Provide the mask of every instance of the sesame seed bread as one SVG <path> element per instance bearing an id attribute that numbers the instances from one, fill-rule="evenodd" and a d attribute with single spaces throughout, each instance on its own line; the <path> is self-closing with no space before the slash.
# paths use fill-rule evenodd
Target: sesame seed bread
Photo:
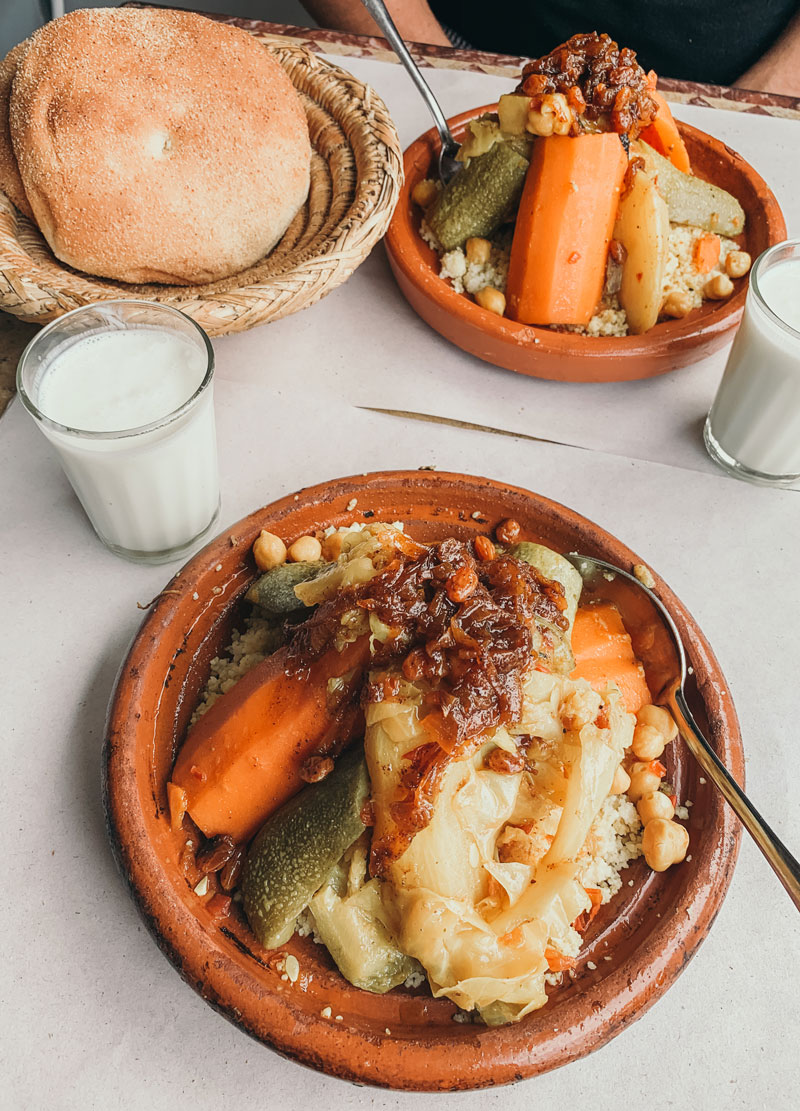
<path id="1" fill-rule="evenodd" d="M 277 243 L 308 195 L 311 151 L 304 109 L 287 75 L 266 49 L 245 32 L 181 10 L 83 9 L 71 13 L 36 31 L 18 62 L 9 109 L 10 130 L 24 192 L 41 230 L 58 259 L 88 273 L 134 283 L 153 282 L 199 284 L 226 277 L 254 264 Z"/>
<path id="2" fill-rule="evenodd" d="M 16 46 L 0 63 L 0 189 L 16 207 L 30 219 L 34 217 L 26 196 L 13 148 L 9 124 L 9 107 L 12 91 L 12 87 L 19 60 L 27 50 L 28 43 L 26 41 Z"/>

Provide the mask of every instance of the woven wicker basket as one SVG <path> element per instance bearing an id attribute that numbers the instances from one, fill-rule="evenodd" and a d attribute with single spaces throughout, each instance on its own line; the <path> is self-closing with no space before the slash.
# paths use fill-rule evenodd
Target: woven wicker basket
<path id="1" fill-rule="evenodd" d="M 389 223 L 402 183 L 402 158 L 396 130 L 385 105 L 369 86 L 300 46 L 269 35 L 256 34 L 287 71 L 306 108 L 313 152 L 309 198 L 277 246 L 256 265 L 228 279 L 200 286 L 133 285 L 85 275 L 56 260 L 37 228 L 0 193 L 0 308 L 30 322 L 43 324 L 83 304 L 117 298 L 140 298 L 172 304 L 190 316 L 212 336 L 241 331 L 288 315 L 311 305 L 346 280 L 368 254 Z"/>

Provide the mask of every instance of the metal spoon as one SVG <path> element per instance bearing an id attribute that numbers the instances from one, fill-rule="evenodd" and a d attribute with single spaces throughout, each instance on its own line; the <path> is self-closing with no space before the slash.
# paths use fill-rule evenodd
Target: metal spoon
<path id="1" fill-rule="evenodd" d="M 576 568 L 584 581 L 584 597 L 606 600 L 615 603 L 629 629 L 637 629 L 633 647 L 643 664 L 650 689 L 657 695 L 656 701 L 669 708 L 684 740 L 703 771 L 721 792 L 774 870 L 796 907 L 800 910 L 800 864 L 765 822 L 718 757 L 698 727 L 687 704 L 684 688 L 687 672 L 685 652 L 675 622 L 657 596 L 632 575 L 602 560 L 571 552 L 565 556 Z"/>
<path id="2" fill-rule="evenodd" d="M 441 140 L 441 147 L 438 160 L 438 172 L 441 183 L 445 186 L 461 168 L 461 163 L 454 161 L 459 147 L 449 128 L 444 115 L 430 88 L 408 50 L 382 0 L 362 0 L 363 4 L 380 28 L 414 83 L 430 111 Z"/>

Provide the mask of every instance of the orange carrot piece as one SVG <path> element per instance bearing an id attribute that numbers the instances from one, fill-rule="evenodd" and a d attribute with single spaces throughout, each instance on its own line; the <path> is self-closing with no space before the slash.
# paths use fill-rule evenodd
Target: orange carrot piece
<path id="1" fill-rule="evenodd" d="M 572 647 L 576 662 L 571 678 L 585 678 L 595 690 L 602 689 L 608 681 L 614 682 L 620 691 L 627 710 L 633 714 L 652 700 L 641 665 L 635 658 L 630 637 L 615 606 L 604 602 L 578 608 L 573 628 Z"/>
<path id="2" fill-rule="evenodd" d="M 599 911 L 602 904 L 602 891 L 598 888 L 584 888 L 591 901 L 591 906 L 589 911 L 582 912 L 575 920 L 571 925 L 577 932 L 582 933 L 586 930 Z"/>
<path id="3" fill-rule="evenodd" d="M 501 944 L 511 948 L 521 948 L 525 943 L 525 935 L 521 926 L 518 927 L 503 935 L 498 939 Z"/>
<path id="4" fill-rule="evenodd" d="M 554 972 L 565 971 L 574 968 L 576 963 L 575 959 L 564 955 L 551 947 L 546 947 L 544 953 L 550 971 Z"/>
<path id="5" fill-rule="evenodd" d="M 590 888 L 584 888 L 591 901 L 590 921 L 596 916 L 602 904 L 602 889 L 592 887 Z"/>
<path id="6" fill-rule="evenodd" d="M 650 94 L 658 105 L 658 112 L 654 121 L 640 133 L 640 138 L 664 157 L 668 158 L 677 169 L 687 173 L 691 173 L 691 165 L 687 149 L 673 117 L 667 101 L 662 95 L 653 89 Z"/>
<path id="7" fill-rule="evenodd" d="M 555 136 L 535 140 L 515 226 L 507 283 L 508 315 L 525 324 L 588 324 L 602 295 L 609 247 L 628 158 L 616 133 L 602 133 L 577 136 Z"/>
<path id="8" fill-rule="evenodd" d="M 237 843 L 250 839 L 270 813 L 305 785 L 300 773 L 304 760 L 316 753 L 328 730 L 336 726 L 328 708 L 328 679 L 362 671 L 368 659 L 368 637 L 361 637 L 339 653 L 331 649 L 307 669 L 286 673 L 286 649 L 282 649 L 258 664 L 212 705 L 191 730 L 179 754 L 168 789 L 183 788 L 189 814 L 205 835 L 229 834 Z"/>
<path id="9" fill-rule="evenodd" d="M 719 262 L 721 247 L 720 237 L 712 233 L 700 235 L 695 241 L 693 249 L 693 261 L 695 269 L 701 274 L 709 273 Z"/>

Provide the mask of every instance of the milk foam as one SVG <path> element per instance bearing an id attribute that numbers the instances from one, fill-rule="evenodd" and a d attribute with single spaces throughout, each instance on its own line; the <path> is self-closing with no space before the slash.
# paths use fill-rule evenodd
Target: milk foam
<path id="1" fill-rule="evenodd" d="M 154 328 L 132 328 L 92 334 L 65 347 L 47 367 L 38 385 L 37 405 L 41 412 L 55 422 L 77 430 L 108 432 L 137 428 L 161 419 L 181 407 L 195 392 L 203 380 L 207 364 L 203 353 L 181 336 Z"/>

